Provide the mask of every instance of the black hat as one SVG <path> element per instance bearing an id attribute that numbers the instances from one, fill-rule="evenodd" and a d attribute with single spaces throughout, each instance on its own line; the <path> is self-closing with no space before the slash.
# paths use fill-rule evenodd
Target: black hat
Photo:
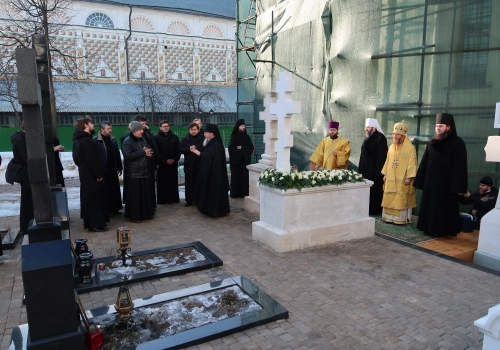
<path id="1" fill-rule="evenodd" d="M 486 176 L 481 179 L 480 184 L 483 184 L 488 186 L 491 187 L 493 186 L 493 181 L 491 177 L 487 176 Z"/>
<path id="2" fill-rule="evenodd" d="M 442 124 L 451 125 L 454 120 L 453 115 L 446 113 L 440 113 L 436 115 L 436 124 Z"/>
<path id="3" fill-rule="evenodd" d="M 455 135 L 457 135 L 455 123 L 454 118 L 452 114 L 444 113 L 440 113 L 436 114 L 436 124 L 444 124 L 450 126 L 450 134 Z"/>
<path id="4" fill-rule="evenodd" d="M 219 130 L 218 126 L 216 124 L 206 123 L 205 126 L 205 132 L 212 133 L 213 133 L 216 139 L 222 140 Z"/>
<path id="5" fill-rule="evenodd" d="M 239 128 L 241 125 L 245 125 L 245 123 L 244 119 L 238 119 L 234 127 L 231 135 L 237 134 L 239 132 Z M 246 134 L 246 129 L 245 132 Z"/>

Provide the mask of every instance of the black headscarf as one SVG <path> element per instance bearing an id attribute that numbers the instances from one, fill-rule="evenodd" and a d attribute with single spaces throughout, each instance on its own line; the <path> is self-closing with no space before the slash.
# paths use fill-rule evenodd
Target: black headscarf
<path id="1" fill-rule="evenodd" d="M 245 125 L 245 123 L 244 119 L 238 119 L 233 129 L 231 136 L 232 136 L 238 133 L 239 132 L 239 128 L 241 125 Z M 246 128 L 244 132 L 246 135 Z"/>

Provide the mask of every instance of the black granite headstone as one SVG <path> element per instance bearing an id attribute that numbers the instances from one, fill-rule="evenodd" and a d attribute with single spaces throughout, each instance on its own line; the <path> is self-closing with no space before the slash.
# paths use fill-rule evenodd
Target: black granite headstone
<path id="1" fill-rule="evenodd" d="M 26 245 L 22 245 L 22 272 L 30 337 L 30 341 L 37 341 L 47 338 L 59 336 L 66 333 L 77 332 L 79 328 L 78 310 L 76 300 L 76 295 L 73 285 L 73 271 L 70 240 L 58 240 Z"/>

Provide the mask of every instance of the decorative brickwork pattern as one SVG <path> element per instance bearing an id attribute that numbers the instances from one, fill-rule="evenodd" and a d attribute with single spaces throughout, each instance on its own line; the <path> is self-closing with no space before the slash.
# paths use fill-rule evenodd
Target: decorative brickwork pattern
<path id="1" fill-rule="evenodd" d="M 110 40 L 88 39 L 84 39 L 84 44 L 86 51 L 87 55 L 86 64 L 86 74 L 89 75 L 96 70 L 97 66 L 101 59 L 106 63 L 109 69 L 115 73 L 117 76 L 119 71 L 118 64 L 118 42 Z"/>
<path id="2" fill-rule="evenodd" d="M 179 41 L 176 42 L 172 41 L 166 41 L 167 49 L 165 55 L 165 74 L 167 78 L 171 76 L 179 65 L 179 63 L 182 65 L 186 73 L 192 78 L 194 77 L 193 70 L 193 54 L 194 56 L 193 48 L 190 43 Z M 184 45 L 182 46 L 176 46 L 178 45 Z M 177 45 L 172 45 L 174 43 Z"/>
<path id="3" fill-rule="evenodd" d="M 150 39 L 138 38 L 132 38 L 133 40 L 129 44 L 129 55 L 130 61 L 129 65 L 131 73 L 135 72 L 139 67 L 142 62 L 153 75 L 157 78 L 158 69 L 157 54 L 156 45 L 150 45 L 155 41 Z"/>
<path id="4" fill-rule="evenodd" d="M 200 57 L 201 55 L 200 63 L 200 67 L 201 75 L 204 80 L 214 66 L 219 73 L 223 77 L 225 82 L 226 76 L 226 57 L 225 50 L 220 48 L 219 49 L 215 48 L 214 49 L 205 47 L 204 49 L 203 46 L 208 46 L 202 43 L 202 47 L 200 50 Z M 213 46 L 220 46 L 218 45 L 210 45 Z"/>

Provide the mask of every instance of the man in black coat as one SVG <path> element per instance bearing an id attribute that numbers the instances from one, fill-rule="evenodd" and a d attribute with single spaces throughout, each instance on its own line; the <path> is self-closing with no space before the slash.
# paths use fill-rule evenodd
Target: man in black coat
<path id="1" fill-rule="evenodd" d="M 21 185 L 20 223 L 20 232 L 26 234 L 29 225 L 29 221 L 34 218 L 34 213 L 32 193 L 28 170 L 28 158 L 25 133 L 24 127 L 24 123 L 21 124 L 22 131 L 16 131 L 11 137 L 11 142 L 13 146 L 13 162 L 21 166 L 20 170 L 16 174 L 15 181 Z"/>
<path id="2" fill-rule="evenodd" d="M 94 143 L 99 154 L 105 183 L 106 197 L 109 215 L 118 215 L 123 207 L 120 189 L 119 177 L 122 173 L 123 168 L 120 154 L 116 140 L 112 133 L 112 127 L 110 121 L 103 121 L 100 126 L 100 132 L 93 139 Z"/>
<path id="3" fill-rule="evenodd" d="M 190 206 L 197 203 L 199 191 L 198 187 L 199 169 L 199 154 L 192 151 L 195 150 L 202 152 L 204 148 L 203 146 L 204 136 L 200 132 L 200 126 L 195 122 L 189 125 L 189 133 L 181 141 L 179 149 L 180 153 L 184 155 L 185 190 L 185 207 Z"/>
<path id="4" fill-rule="evenodd" d="M 469 192 L 462 194 L 459 198 L 460 203 L 465 204 L 473 204 L 473 207 L 470 213 L 478 218 L 474 223 L 474 228 L 479 231 L 480 227 L 480 224 L 482 217 L 495 207 L 498 195 L 498 190 L 493 187 L 493 181 L 491 177 L 486 176 L 481 179 L 479 186 L 479 191 L 471 195 Z"/>
<path id="5" fill-rule="evenodd" d="M 218 126 L 214 124 L 207 123 L 204 135 L 205 136 L 204 147 L 202 153 L 191 146 L 191 151 L 200 156 L 199 196 L 197 207 L 200 212 L 216 217 L 223 216 L 230 212 L 228 195 L 229 183 L 227 174 L 225 150 L 219 131 Z"/>
<path id="6" fill-rule="evenodd" d="M 157 171 L 157 204 L 166 204 L 179 203 L 178 180 L 178 162 L 180 157 L 179 148 L 180 142 L 178 136 L 172 132 L 168 121 L 162 120 L 159 125 L 160 129 L 154 138 L 158 151 L 159 165 Z"/>
<path id="7" fill-rule="evenodd" d="M 154 209 L 153 204 L 155 200 L 151 198 L 150 183 L 150 172 L 153 154 L 147 143 L 142 137 L 144 133 L 143 125 L 140 122 L 134 121 L 129 124 L 130 134 L 122 144 L 122 151 L 126 166 L 127 171 L 124 175 L 128 178 L 125 183 L 126 191 L 124 189 L 124 196 L 125 208 L 124 217 L 129 219 L 132 223 L 140 223 L 144 220 L 153 218 L 154 214 Z"/>
<path id="8" fill-rule="evenodd" d="M 369 215 L 378 215 L 382 213 L 382 208 L 381 206 L 383 194 L 383 179 L 384 175 L 381 172 L 386 160 L 388 149 L 387 140 L 381 129 L 377 119 L 371 118 L 366 119 L 364 140 L 362 146 L 358 172 L 365 178 L 374 182 L 374 183 L 370 188 L 370 194 Z"/>
<path id="9" fill-rule="evenodd" d="M 90 117 L 86 116 L 77 120 L 73 137 L 73 160 L 78 167 L 80 183 L 81 207 L 81 216 L 84 221 L 84 228 L 88 228 L 89 232 L 103 232 L 107 231 L 106 224 L 109 220 L 108 210 L 107 205 L 104 178 L 99 155 L 91 136 L 95 133 L 94 126 Z"/>
<path id="10" fill-rule="evenodd" d="M 254 146 L 249 136 L 246 131 L 245 121 L 243 119 L 239 119 L 236 123 L 233 129 L 228 147 L 230 162 L 231 177 L 230 196 L 232 198 L 242 198 L 249 195 L 249 172 L 246 166 L 251 163 L 251 156 L 254 150 Z"/>
<path id="11" fill-rule="evenodd" d="M 148 163 L 150 167 L 149 172 L 150 190 L 151 192 L 151 197 L 153 201 L 153 206 L 156 210 L 157 205 L 156 204 L 155 177 L 157 167 L 159 163 L 157 146 L 152 133 L 147 124 L 147 118 L 141 115 L 137 115 L 134 120 L 141 123 L 144 131 L 141 137 L 147 142 L 149 150 L 152 150 L 152 161 Z M 124 141 L 129 135 L 130 137 L 130 132 L 127 132 L 121 139 L 121 145 Z M 125 199 L 125 184 L 127 177 L 125 173 L 124 178 L 124 192 L 123 196 Z M 125 165 L 124 172 L 127 170 Z"/>
<path id="12" fill-rule="evenodd" d="M 456 236 L 460 231 L 458 196 L 467 192 L 468 173 L 467 168 L 467 153 L 465 143 L 457 134 L 453 115 L 445 113 L 436 114 L 435 136 L 427 143 L 414 183 L 415 188 L 423 190 L 420 204 L 417 228 L 427 234 L 435 237 L 450 236 Z"/>

